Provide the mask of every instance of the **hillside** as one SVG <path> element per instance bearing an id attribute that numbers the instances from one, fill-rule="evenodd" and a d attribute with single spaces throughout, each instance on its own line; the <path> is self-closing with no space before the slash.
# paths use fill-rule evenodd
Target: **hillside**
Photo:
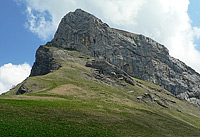
<path id="1" fill-rule="evenodd" d="M 1 121 L 0 131 L 2 136 L 11 136 L 15 135 L 22 136 L 93 136 L 177 136 L 198 136 L 200 133 L 200 116 L 199 109 L 186 101 L 180 100 L 172 94 L 164 89 L 151 83 L 134 78 L 132 78 L 132 83 L 126 80 L 125 73 L 121 72 L 120 77 L 114 77 L 97 68 L 85 67 L 86 62 L 90 61 L 94 62 L 94 59 L 82 53 L 72 50 L 67 50 L 60 48 L 46 46 L 42 46 L 42 49 L 53 55 L 52 60 L 60 64 L 60 68 L 45 75 L 30 77 L 13 89 L 0 97 L 0 123 Z M 13 95 L 25 92 L 25 94 L 20 95 Z M 116 71 L 116 76 L 120 73 Z"/>
<path id="2" fill-rule="evenodd" d="M 105 60 L 110 63 L 118 67 L 123 70 L 128 74 L 139 79 L 145 80 L 153 83 L 160 86 L 169 91 L 180 99 L 184 99 L 200 107 L 200 75 L 194 70 L 181 61 L 170 56 L 167 48 L 163 45 L 149 38 L 142 35 L 139 35 L 109 27 L 106 23 L 104 23 L 93 15 L 84 11 L 78 8 L 75 12 L 71 12 L 64 16 L 60 23 L 56 33 L 53 39 L 49 44 L 51 46 L 60 47 L 68 49 L 73 49 L 77 51 L 81 52 L 98 60 L 99 59 Z M 33 69 L 33 74 L 38 71 L 38 69 Z M 37 66 L 37 60 L 35 66 Z"/>
<path id="3" fill-rule="evenodd" d="M 147 37 L 140 35 L 112 28 L 91 14 L 79 9 L 74 12 L 68 13 L 61 21 L 53 40 L 44 45 L 40 46 L 36 52 L 36 58 L 29 77 L 21 83 L 14 87 L 9 91 L 0 96 L 0 136 L 153 136 L 178 136 L 182 137 L 195 136 L 200 136 L 200 74 L 182 62 L 170 56 L 166 47 Z"/>

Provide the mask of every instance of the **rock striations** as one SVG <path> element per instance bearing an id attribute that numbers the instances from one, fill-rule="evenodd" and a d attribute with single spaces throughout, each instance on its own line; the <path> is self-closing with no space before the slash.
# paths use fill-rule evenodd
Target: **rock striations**
<path id="1" fill-rule="evenodd" d="M 62 66 L 57 62 L 55 62 L 53 57 L 54 55 L 53 53 L 49 51 L 50 50 L 42 46 L 40 46 L 36 53 L 36 60 L 32 68 L 30 76 L 35 76 L 48 74 L 49 73 L 60 68 Z"/>
<path id="2" fill-rule="evenodd" d="M 108 62 L 118 67 L 131 76 L 144 80 L 152 82 L 163 87 L 181 99 L 184 99 L 200 107 L 200 74 L 199 74 L 182 62 L 170 56 L 167 48 L 153 40 L 147 37 L 112 28 L 94 16 L 78 8 L 75 12 L 71 12 L 66 15 L 62 20 L 54 37 L 52 41 L 47 44 L 50 46 L 54 46 L 63 48 L 76 50 L 83 53 L 95 58 L 97 60 L 103 60 Z M 31 76 L 41 75 L 46 74 L 54 70 L 58 69 L 60 65 L 53 62 L 51 54 L 46 51 L 41 46 L 37 52 L 36 57 L 36 61 L 33 67 L 31 72 Z"/>

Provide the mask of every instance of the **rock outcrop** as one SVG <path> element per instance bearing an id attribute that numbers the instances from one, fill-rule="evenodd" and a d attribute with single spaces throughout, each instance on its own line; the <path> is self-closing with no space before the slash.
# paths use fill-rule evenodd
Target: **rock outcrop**
<path id="1" fill-rule="evenodd" d="M 36 53 L 36 60 L 32 68 L 30 76 L 35 76 L 48 74 L 49 73 L 60 68 L 61 66 L 61 64 L 60 64 L 54 60 L 53 55 L 54 57 L 53 53 L 48 50 L 50 49 L 43 47 L 45 46 L 40 46 Z"/>
<path id="2" fill-rule="evenodd" d="M 100 61 L 91 61 L 86 63 L 86 67 L 90 67 L 94 68 L 98 70 L 100 74 L 111 76 L 111 77 L 120 79 L 125 81 L 125 82 L 130 84 L 134 86 L 135 81 L 125 72 L 121 69 L 120 69 L 117 67 L 103 60 L 98 60 Z"/>
<path id="3" fill-rule="evenodd" d="M 191 68 L 182 62 L 170 56 L 167 48 L 153 40 L 149 38 L 142 35 L 139 35 L 116 29 L 111 28 L 106 24 L 99 19 L 92 15 L 78 8 L 75 12 L 71 12 L 66 15 L 62 20 L 54 37 L 51 43 L 52 46 L 61 47 L 67 49 L 73 49 L 81 52 L 93 57 L 98 60 L 99 59 L 104 60 L 110 63 L 115 65 L 123 70 L 128 74 L 135 77 L 140 79 L 149 81 L 154 83 L 163 87 L 181 99 L 185 99 L 199 106 L 200 92 L 200 75 Z M 43 67 L 39 67 L 40 61 L 36 59 L 36 63 L 33 68 L 38 66 L 40 74 L 50 72 L 52 67 L 49 68 L 49 64 Z M 49 63 L 49 59 L 51 59 L 51 55 L 45 55 L 44 59 L 47 64 Z M 32 72 L 31 76 L 37 75 L 37 72 Z M 43 58 L 42 54 L 37 56 L 40 56 L 42 60 Z"/>
<path id="4" fill-rule="evenodd" d="M 149 102 L 146 100 L 150 100 L 151 102 L 155 102 L 159 105 L 165 108 L 170 108 L 165 104 L 167 104 L 165 100 L 163 101 L 157 99 L 152 95 L 148 93 L 146 93 L 142 95 L 137 97 L 137 99 L 141 100 L 145 102 Z M 165 102 L 164 103 L 164 101 L 165 101 Z"/>
<path id="5" fill-rule="evenodd" d="M 20 95 L 28 92 L 28 88 L 25 86 L 24 85 L 20 86 L 20 87 L 16 93 L 16 95 Z"/>

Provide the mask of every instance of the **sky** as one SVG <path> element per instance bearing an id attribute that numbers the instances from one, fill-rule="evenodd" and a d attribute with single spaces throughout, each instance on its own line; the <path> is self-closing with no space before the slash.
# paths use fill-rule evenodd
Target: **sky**
<path id="1" fill-rule="evenodd" d="M 96 1 L 92 0 L 16 0 L 2 0 L 0 3 L 0 61 L 0 94 L 8 90 L 12 87 L 15 86 L 29 76 L 31 68 L 35 59 L 35 52 L 39 46 L 44 44 L 52 39 L 62 17 L 69 12 L 79 8 L 91 13 L 99 18 L 110 26 L 116 28 L 139 34 L 142 34 L 151 38 L 166 46 L 169 50 L 171 56 L 176 57 L 190 66 L 198 72 L 200 72 L 200 7 L 200 0 L 100 0 Z"/>

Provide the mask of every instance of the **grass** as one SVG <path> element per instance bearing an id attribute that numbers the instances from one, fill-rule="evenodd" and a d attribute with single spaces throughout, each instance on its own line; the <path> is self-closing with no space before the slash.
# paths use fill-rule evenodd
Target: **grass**
<path id="1" fill-rule="evenodd" d="M 85 62 L 92 59 L 75 51 L 63 51 L 62 54 L 67 53 L 68 57 L 64 62 L 58 58 L 54 59 L 61 62 L 63 67 L 58 70 L 43 76 L 31 77 L 26 80 L 17 86 L 5 95 L 0 97 L 0 136 L 153 136 L 151 137 L 160 136 L 199 136 L 200 132 L 200 110 L 187 102 L 179 100 L 167 91 L 149 82 L 143 81 L 136 79 L 134 79 L 141 82 L 134 86 L 127 84 L 123 81 L 116 80 L 126 85 L 125 86 L 113 85 L 109 85 L 99 81 L 96 81 L 92 78 L 86 78 L 85 73 L 92 76 L 90 69 L 84 66 Z M 175 101 L 177 103 L 168 103 L 170 109 L 163 108 L 154 102 L 146 101 L 146 102 L 138 100 L 137 97 L 145 93 L 153 94 L 156 98 L 160 97 Z M 18 89 L 23 84 L 28 87 L 31 92 L 23 95 L 18 96 L 14 95 Z M 51 48 L 52 52 L 56 51 L 56 48 Z M 177 111 L 178 108 L 181 112 Z"/>
<path id="2" fill-rule="evenodd" d="M 0 107 L 1 111 L 0 115 L 0 119 L 1 127 L 0 125 L 1 136 L 133 136 L 131 135 L 138 136 L 198 136 L 200 132 L 199 128 L 197 128 L 182 121 L 176 119 L 168 115 L 160 113 L 153 112 L 148 110 L 132 108 L 127 112 L 124 107 L 116 111 L 111 108 L 112 105 L 107 104 L 106 103 L 107 107 L 104 106 L 100 109 L 94 104 L 76 101 L 71 101 L 67 100 L 63 101 L 46 101 L 20 100 L 0 99 Z"/>

